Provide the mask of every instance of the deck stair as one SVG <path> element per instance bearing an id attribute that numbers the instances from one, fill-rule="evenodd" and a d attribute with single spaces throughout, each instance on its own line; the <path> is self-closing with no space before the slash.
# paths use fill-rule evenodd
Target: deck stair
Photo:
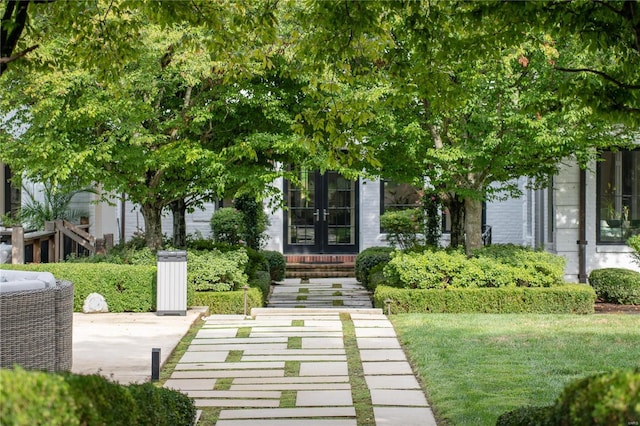
<path id="1" fill-rule="evenodd" d="M 344 278 L 355 277 L 355 261 L 356 255 L 286 255 L 286 278 Z"/>

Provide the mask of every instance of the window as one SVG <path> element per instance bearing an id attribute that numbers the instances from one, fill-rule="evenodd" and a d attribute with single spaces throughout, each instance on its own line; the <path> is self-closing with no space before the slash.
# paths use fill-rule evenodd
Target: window
<path id="1" fill-rule="evenodd" d="M 395 211 L 409 209 L 419 207 L 420 196 L 422 188 L 410 184 L 393 182 L 389 180 L 383 180 L 381 183 L 381 201 L 380 215 L 384 214 L 387 211 Z M 451 222 L 449 213 L 447 209 L 443 207 L 442 218 L 442 228 L 443 232 L 450 232 L 451 228 Z M 381 232 L 384 233 L 384 229 L 381 228 Z"/>
<path id="2" fill-rule="evenodd" d="M 599 243 L 623 244 L 630 236 L 640 233 L 640 150 L 629 151 L 607 152 L 602 153 L 602 161 L 598 163 L 597 174 L 597 230 Z"/>
<path id="3" fill-rule="evenodd" d="M 392 182 L 385 179 L 382 183 L 382 193 L 383 203 L 381 203 L 381 216 L 386 211 L 395 211 L 408 209 L 418 207 L 420 197 L 419 192 L 421 188 L 409 184 Z"/>

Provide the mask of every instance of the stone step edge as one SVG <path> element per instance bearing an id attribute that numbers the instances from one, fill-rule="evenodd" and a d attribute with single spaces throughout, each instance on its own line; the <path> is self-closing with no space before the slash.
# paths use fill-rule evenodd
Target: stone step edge
<path id="1" fill-rule="evenodd" d="M 313 308 L 307 308 L 303 309 L 297 308 L 251 308 L 251 316 L 254 317 L 258 315 L 292 315 L 296 316 L 318 314 L 334 315 L 338 313 L 353 313 L 364 314 L 379 315 L 383 314 L 383 310 L 379 308 L 347 308 L 336 307 L 331 309 Z"/>

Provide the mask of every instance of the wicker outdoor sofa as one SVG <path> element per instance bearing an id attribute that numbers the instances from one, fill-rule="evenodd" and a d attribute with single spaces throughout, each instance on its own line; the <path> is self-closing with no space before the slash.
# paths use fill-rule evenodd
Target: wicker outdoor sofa
<path id="1" fill-rule="evenodd" d="M 50 273 L 27 272 L 0 270 L 0 368 L 10 368 L 16 364 L 26 369 L 53 371 L 70 371 L 72 364 L 73 294 L 74 290 L 72 282 L 56 280 Z"/>

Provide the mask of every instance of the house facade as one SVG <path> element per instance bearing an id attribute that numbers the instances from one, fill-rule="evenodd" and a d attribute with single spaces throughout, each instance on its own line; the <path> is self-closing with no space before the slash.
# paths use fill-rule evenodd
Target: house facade
<path id="1" fill-rule="evenodd" d="M 491 243 L 510 243 L 540 248 L 565 257 L 567 261 L 565 274 L 568 281 L 585 282 L 591 270 L 606 267 L 619 267 L 640 270 L 640 266 L 633 262 L 632 249 L 625 244 L 626 238 L 640 232 L 640 150 L 603 153 L 602 161 L 592 163 L 585 171 L 568 161 L 561 168 L 550 189 L 532 190 L 527 188 L 527 178 L 521 178 L 518 182 L 522 197 L 486 203 L 482 221 L 490 231 Z M 366 179 L 348 180 L 334 172 L 309 172 L 300 174 L 300 186 L 295 186 L 283 178 L 274 183 L 283 192 L 286 208 L 268 212 L 270 220 L 266 249 L 279 251 L 287 255 L 354 255 L 368 247 L 387 245 L 386 235 L 380 225 L 380 216 L 386 209 L 407 207 L 414 203 L 410 189 L 387 181 Z M 92 234 L 100 236 L 109 233 L 115 235 L 115 241 L 127 240 L 144 229 L 144 220 L 138 208 L 123 197 L 115 198 L 111 204 L 96 202 L 101 195 L 87 193 L 74 200 L 76 206 L 88 210 Z M 187 216 L 187 233 L 206 237 L 211 235 L 210 220 L 216 207 L 213 202 Z M 172 217 L 168 213 L 163 219 L 163 232 L 170 235 L 172 228 Z M 0 195 L 0 211 L 6 211 L 6 189 Z M 449 235 L 444 231 L 441 244 L 448 245 Z M 444 214 L 443 225 L 446 229 L 447 219 Z"/>

